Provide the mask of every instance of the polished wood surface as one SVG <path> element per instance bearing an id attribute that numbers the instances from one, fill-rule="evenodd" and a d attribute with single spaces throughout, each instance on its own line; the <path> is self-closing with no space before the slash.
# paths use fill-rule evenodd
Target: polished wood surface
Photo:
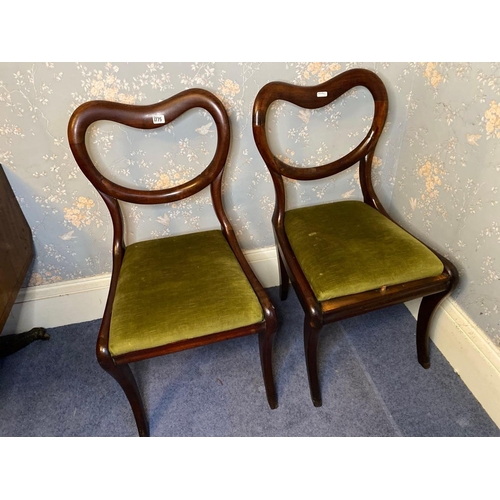
<path id="1" fill-rule="evenodd" d="M 142 399 L 130 369 L 128 363 L 245 335 L 258 334 L 261 364 L 268 403 L 272 409 L 278 405 L 272 366 L 272 345 L 277 326 L 276 312 L 267 294 L 256 277 L 244 256 L 223 206 L 222 193 L 223 172 L 230 146 L 230 127 L 228 115 L 221 101 L 214 94 L 202 89 L 189 89 L 159 103 L 144 106 L 128 105 L 104 101 L 93 101 L 85 103 L 75 110 L 68 124 L 68 134 L 71 150 L 82 171 L 98 191 L 109 209 L 113 224 L 113 268 L 109 294 L 96 345 L 97 358 L 101 366 L 116 379 L 124 391 L 131 405 L 140 436 L 149 436 L 149 428 Z M 214 209 L 221 226 L 222 232 L 258 298 L 263 310 L 264 320 L 259 323 L 236 329 L 112 357 L 108 348 L 111 314 L 121 266 L 125 252 L 123 217 L 118 200 L 140 204 L 171 203 L 188 197 L 209 186 Z M 129 188 L 115 183 L 104 177 L 93 163 L 86 148 L 85 138 L 88 127 L 97 120 L 109 120 L 136 128 L 149 129 L 166 126 L 191 108 L 202 108 L 209 112 L 215 123 L 217 131 L 217 143 L 214 157 L 205 170 L 195 177 L 181 185 L 161 190 L 151 191 Z M 165 124 L 155 124 L 152 117 L 159 114 L 165 117 Z"/>
<path id="2" fill-rule="evenodd" d="M 1 164 L 0 165 L 0 334 L 1 334 L 21 287 L 28 272 L 34 256 L 34 248 L 31 230 L 18 203 L 14 193 Z M 27 332 L 0 336 L 0 358 L 8 356 L 27 346 L 36 340 L 47 340 L 51 338 L 44 328 L 36 327 Z"/>
<path id="3" fill-rule="evenodd" d="M 317 352 L 321 328 L 326 324 L 417 298 L 425 297 L 421 304 L 417 325 L 417 352 L 418 360 L 424 368 L 430 367 L 429 350 L 429 323 L 437 306 L 456 287 L 458 272 L 452 263 L 431 249 L 443 262 L 444 272 L 439 276 L 401 284 L 324 301 L 317 300 L 294 254 L 285 231 L 284 220 L 286 208 L 286 192 L 283 178 L 312 181 L 334 175 L 358 163 L 363 201 L 394 222 L 382 205 L 375 192 L 372 181 L 372 163 L 376 146 L 384 127 L 388 111 L 387 91 L 381 79 L 373 72 L 363 69 L 351 69 L 317 86 L 298 86 L 282 82 L 270 82 L 257 93 L 253 109 L 253 134 L 258 149 L 272 177 L 276 195 L 276 199 L 272 222 L 278 253 L 280 277 L 280 298 L 286 300 L 289 281 L 293 285 L 305 314 L 304 327 L 304 343 L 306 362 L 312 400 L 315 406 L 321 406 L 322 402 L 317 369 Z M 356 148 L 341 158 L 327 164 L 309 168 L 303 168 L 287 165 L 272 153 L 267 138 L 266 118 L 269 107 L 275 100 L 283 100 L 308 109 L 316 109 L 329 104 L 349 90 L 359 86 L 367 87 L 374 101 L 374 117 L 368 132 Z"/>
<path id="4" fill-rule="evenodd" d="M 7 178 L 2 165 L 0 165 L 0 333 L 4 327 L 18 293 L 22 285 L 34 256 L 34 250 L 31 231 Z"/>

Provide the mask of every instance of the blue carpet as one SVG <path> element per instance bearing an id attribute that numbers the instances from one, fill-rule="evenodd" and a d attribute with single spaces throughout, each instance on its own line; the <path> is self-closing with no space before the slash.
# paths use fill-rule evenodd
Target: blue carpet
<path id="1" fill-rule="evenodd" d="M 438 350 L 432 345 L 430 370 L 425 370 L 417 363 L 415 343 L 415 321 L 404 305 L 400 305 L 326 326 L 320 339 L 320 375 L 324 406 L 315 409 L 310 399 L 302 343 L 303 313 L 293 291 L 286 302 L 279 301 L 277 287 L 268 290 L 277 310 L 281 324 L 276 337 L 274 362 L 279 404 L 277 410 L 270 410 L 267 404 L 260 367 L 257 336 L 252 336 L 181 352 L 133 364 L 132 368 L 143 394 L 152 436 L 478 436 L 500 436 L 500 431 Z M 0 361 L 0 436 L 137 436 L 137 431 L 130 407 L 118 384 L 100 368 L 95 357 L 95 343 L 100 320 L 48 329 L 50 341 L 38 341 Z"/>

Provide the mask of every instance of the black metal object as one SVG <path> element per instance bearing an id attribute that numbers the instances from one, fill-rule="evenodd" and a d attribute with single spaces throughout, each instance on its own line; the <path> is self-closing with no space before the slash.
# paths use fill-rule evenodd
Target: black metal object
<path id="1" fill-rule="evenodd" d="M 16 334 L 4 335 L 0 336 L 0 359 L 14 353 L 25 347 L 36 340 L 47 340 L 51 338 L 44 328 L 36 327 L 27 332 Z"/>

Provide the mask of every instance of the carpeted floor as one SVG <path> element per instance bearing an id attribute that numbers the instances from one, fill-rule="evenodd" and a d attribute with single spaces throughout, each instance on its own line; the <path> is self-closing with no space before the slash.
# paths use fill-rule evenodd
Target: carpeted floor
<path id="1" fill-rule="evenodd" d="M 144 398 L 152 436 L 484 436 L 500 436 L 500 431 L 433 344 L 431 352 L 431 368 L 425 371 L 417 362 L 415 344 L 415 320 L 403 304 L 324 327 L 320 343 L 320 378 L 322 386 L 323 406 L 315 409 L 310 399 L 302 345 L 303 313 L 292 289 L 286 302 L 279 301 L 277 287 L 268 290 L 278 312 L 281 324 L 276 337 L 274 362 L 279 404 L 277 410 L 270 410 L 266 400 L 260 367 L 257 337 L 252 336 L 168 355 L 131 365 Z M 95 357 L 95 342 L 100 320 L 49 329 L 50 341 L 38 341 L 0 361 L 0 436 L 137 436 L 137 431 L 130 407 L 119 385 L 99 367 Z"/>

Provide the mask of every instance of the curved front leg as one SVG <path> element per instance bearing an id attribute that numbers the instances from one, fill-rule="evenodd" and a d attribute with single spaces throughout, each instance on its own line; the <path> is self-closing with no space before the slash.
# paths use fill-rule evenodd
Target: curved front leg
<path id="1" fill-rule="evenodd" d="M 128 364 L 116 365 L 110 360 L 105 363 L 100 363 L 101 367 L 113 377 L 117 381 L 124 392 L 131 406 L 134 416 L 140 437 L 150 437 L 149 425 L 145 413 L 143 402 L 136 381 Z"/>
<path id="2" fill-rule="evenodd" d="M 319 382 L 317 355 L 319 335 L 323 325 L 313 326 L 306 315 L 304 322 L 304 346 L 308 378 L 311 396 L 313 403 L 315 407 L 322 407 L 322 400 Z"/>
<path id="3" fill-rule="evenodd" d="M 273 372 L 272 356 L 273 350 L 274 332 L 262 331 L 259 334 L 259 345 L 261 364 L 267 398 L 269 405 L 271 409 L 276 409 L 278 406 L 277 396 Z"/>

